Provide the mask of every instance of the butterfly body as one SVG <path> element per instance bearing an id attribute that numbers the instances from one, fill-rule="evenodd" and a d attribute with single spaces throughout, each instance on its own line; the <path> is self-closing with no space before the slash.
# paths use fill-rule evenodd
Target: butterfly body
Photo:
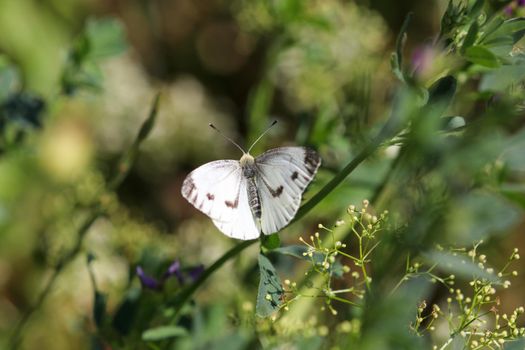
<path id="1" fill-rule="evenodd" d="M 219 230 L 228 236 L 245 240 L 258 238 L 261 233 L 267 235 L 277 232 L 291 221 L 299 208 L 303 191 L 312 180 L 316 173 L 321 161 L 317 153 L 310 149 L 302 147 L 282 147 L 269 150 L 256 158 L 245 152 L 239 161 L 231 160 L 219 160 L 205 164 L 196 169 L 187 176 L 182 187 L 182 195 L 194 206 L 202 212 L 210 217 Z"/>

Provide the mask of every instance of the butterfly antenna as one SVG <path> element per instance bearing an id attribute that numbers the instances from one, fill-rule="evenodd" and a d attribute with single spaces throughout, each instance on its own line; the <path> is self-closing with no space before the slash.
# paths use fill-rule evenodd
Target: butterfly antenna
<path id="1" fill-rule="evenodd" d="M 240 149 L 243 154 L 244 154 L 248 153 L 244 151 L 242 147 L 240 147 L 237 143 L 227 136 L 225 135 L 217 128 L 211 123 L 209 123 L 209 126 L 217 132 L 223 137 L 229 141 L 233 144 L 239 149 Z"/>
<path id="2" fill-rule="evenodd" d="M 277 120 L 274 120 L 270 126 L 261 134 L 249 148 L 247 153 L 249 153 L 251 150 L 260 139 L 276 124 L 277 124 Z"/>

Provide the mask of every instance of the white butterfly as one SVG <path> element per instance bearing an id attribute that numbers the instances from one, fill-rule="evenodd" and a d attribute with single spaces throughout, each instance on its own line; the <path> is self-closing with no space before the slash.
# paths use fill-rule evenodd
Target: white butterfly
<path id="1" fill-rule="evenodd" d="M 271 125 L 254 143 L 247 152 L 230 139 L 224 135 L 244 153 L 240 160 L 218 160 L 202 165 L 189 174 L 184 181 L 181 190 L 183 197 L 199 210 L 210 217 L 218 229 L 229 237 L 244 240 L 257 239 L 261 233 L 269 235 L 278 231 L 288 224 L 295 215 L 300 205 L 302 193 L 314 177 L 322 161 L 316 151 L 303 147 L 282 147 L 268 150 L 255 158 L 248 153 L 253 146 L 271 127 Z M 221 132 L 210 124 L 216 131 Z"/>

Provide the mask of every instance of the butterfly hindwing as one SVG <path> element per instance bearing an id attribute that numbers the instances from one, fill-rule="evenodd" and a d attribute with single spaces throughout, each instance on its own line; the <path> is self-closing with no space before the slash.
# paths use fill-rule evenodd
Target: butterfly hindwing
<path id="1" fill-rule="evenodd" d="M 289 223 L 295 215 L 300 205 L 302 193 L 314 177 L 321 162 L 319 155 L 314 151 L 310 149 L 302 147 L 283 147 L 269 150 L 256 158 L 255 163 L 258 170 L 257 179 L 257 187 L 261 205 L 261 218 L 260 223 L 263 234 L 271 234 L 278 231 Z"/>
<path id="2" fill-rule="evenodd" d="M 196 208 L 211 218 L 216 226 L 227 236 L 239 239 L 253 239 L 259 237 L 259 231 L 256 226 L 247 199 L 246 180 L 242 175 L 242 170 L 238 161 L 232 160 L 218 160 L 203 165 L 196 169 L 188 175 L 184 181 L 182 188 L 182 195 Z"/>

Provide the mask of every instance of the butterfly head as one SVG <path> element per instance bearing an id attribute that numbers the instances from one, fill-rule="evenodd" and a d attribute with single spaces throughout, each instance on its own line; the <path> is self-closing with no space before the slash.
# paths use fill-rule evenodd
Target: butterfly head
<path id="1" fill-rule="evenodd" d="M 248 153 L 244 153 L 240 160 L 240 163 L 241 167 L 244 167 L 253 165 L 255 162 L 255 160 L 253 156 L 252 156 Z"/>
<path id="2" fill-rule="evenodd" d="M 243 176 L 247 178 L 252 178 L 255 176 L 256 172 L 255 165 L 255 161 L 254 157 L 247 153 L 244 153 L 239 162 L 240 162 L 241 167 L 243 172 Z"/>

